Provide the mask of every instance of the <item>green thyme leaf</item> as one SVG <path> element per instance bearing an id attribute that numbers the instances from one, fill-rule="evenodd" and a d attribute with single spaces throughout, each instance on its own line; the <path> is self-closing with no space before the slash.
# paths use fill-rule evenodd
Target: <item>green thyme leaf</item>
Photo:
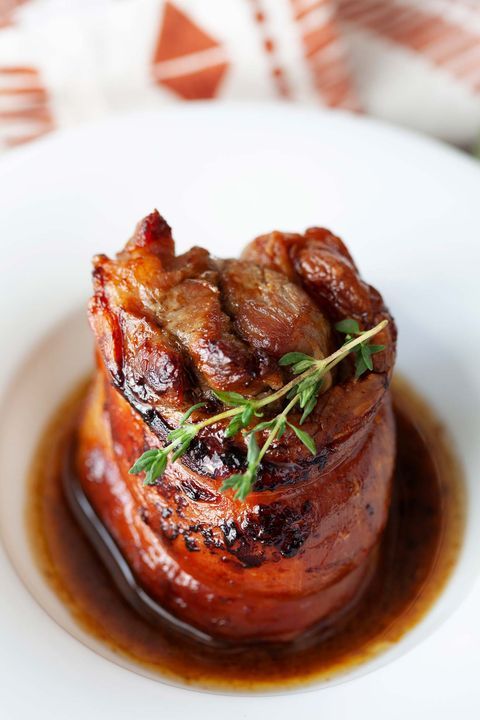
<path id="1" fill-rule="evenodd" d="M 194 412 L 200 408 L 205 406 L 206 404 L 205 402 L 201 402 L 196 404 L 189 408 L 189 409 L 181 418 L 179 422 L 180 425 L 183 425 L 190 417 L 193 413 Z"/>
<path id="2" fill-rule="evenodd" d="M 283 366 L 292 365 L 291 369 L 294 374 L 300 374 L 304 372 L 317 362 L 316 359 L 303 353 L 297 352 L 289 352 L 280 359 L 279 364 Z"/>
<path id="3" fill-rule="evenodd" d="M 243 412 L 241 416 L 241 420 L 243 424 L 244 428 L 245 427 L 249 424 L 253 417 L 254 413 L 254 407 L 251 403 L 247 403 Z"/>
<path id="4" fill-rule="evenodd" d="M 385 349 L 384 345 L 370 345 L 367 338 L 367 340 L 351 350 L 355 358 L 355 378 L 357 379 L 363 375 L 367 370 L 372 371 L 373 367 L 372 355 Z M 345 343 L 346 344 L 355 338 L 353 337 L 362 335 L 357 321 L 350 318 L 338 322 L 335 327 L 338 331 L 346 334 Z"/>
<path id="5" fill-rule="evenodd" d="M 214 390 L 213 392 L 216 397 L 223 403 L 228 406 L 237 407 L 243 405 L 247 402 L 247 398 L 236 392 L 224 391 L 220 391 Z"/>
<path id="6" fill-rule="evenodd" d="M 275 423 L 275 419 L 272 420 L 266 421 L 265 421 L 258 424 L 253 428 L 251 432 L 254 433 L 261 432 L 268 429 L 272 429 Z"/>
<path id="7" fill-rule="evenodd" d="M 368 369 L 367 365 L 365 363 L 364 358 L 360 354 L 356 354 L 355 376 L 355 380 L 361 377 Z"/>
<path id="8" fill-rule="evenodd" d="M 223 492 L 229 489 L 237 489 L 238 485 L 243 479 L 243 474 L 234 474 L 225 479 L 220 487 L 220 491 Z"/>
<path id="9" fill-rule="evenodd" d="M 249 467 L 253 465 L 257 462 L 259 454 L 259 447 L 255 437 L 255 433 L 251 433 L 248 437 L 247 464 L 248 462 Z"/>
<path id="10" fill-rule="evenodd" d="M 277 426 L 276 436 L 279 440 L 282 437 L 286 429 L 286 421 L 285 417 L 281 415 L 278 420 L 276 424 Z"/>
<path id="11" fill-rule="evenodd" d="M 385 345 L 371 345 L 367 343 L 363 343 L 354 349 L 355 363 L 355 378 L 357 379 L 363 375 L 367 370 L 372 371 L 373 367 L 372 355 L 382 351 L 385 349 Z"/>
<path id="12" fill-rule="evenodd" d="M 243 427 L 242 415 L 237 415 L 231 420 L 225 431 L 225 437 L 229 438 L 235 436 Z"/>
<path id="13" fill-rule="evenodd" d="M 159 454 L 162 454 L 163 450 L 159 449 L 150 449 L 141 455 L 130 469 L 128 474 L 138 474 L 143 471 L 150 467 L 154 462 Z"/>
<path id="14" fill-rule="evenodd" d="M 144 485 L 155 485 L 157 480 L 164 472 L 166 468 L 167 464 L 167 455 L 163 453 L 157 457 L 157 458 L 150 467 L 145 476 Z"/>
<path id="15" fill-rule="evenodd" d="M 235 490 L 235 498 L 244 501 L 251 490 L 255 480 L 259 456 L 259 448 L 253 432 L 248 437 L 247 461 L 248 465 L 247 470 L 241 474 L 235 474 L 226 479 L 219 490 L 223 491 L 230 489 Z"/>
<path id="16" fill-rule="evenodd" d="M 287 421 L 290 428 L 294 431 L 296 435 L 299 439 L 307 448 L 313 456 L 316 456 L 316 452 L 317 454 L 315 443 L 313 439 L 306 431 L 302 430 L 296 426 L 291 423 Z"/>
<path id="17" fill-rule="evenodd" d="M 359 323 L 355 319 L 347 318 L 335 324 L 335 329 L 339 332 L 344 334 L 355 335 L 360 333 Z"/>
<path id="18" fill-rule="evenodd" d="M 293 386 L 286 396 L 288 400 L 290 400 L 294 398 L 298 393 L 298 386 Z"/>
<path id="19" fill-rule="evenodd" d="M 232 475 L 224 481 L 220 489 L 223 492 L 229 489 L 235 490 L 234 497 L 243 502 L 251 491 L 255 479 L 249 471 L 244 472 L 246 473 Z"/>
<path id="20" fill-rule="evenodd" d="M 301 361 L 292 366 L 292 372 L 297 375 L 298 375 L 304 372 L 310 368 L 315 363 L 315 359 L 313 358 L 309 358 L 311 359 Z"/>
<path id="21" fill-rule="evenodd" d="M 300 424 L 302 425 L 315 408 L 317 403 L 318 397 L 317 395 L 313 395 L 308 401 L 305 405 L 302 416 L 301 415 Z"/>
<path id="22" fill-rule="evenodd" d="M 297 389 L 300 393 L 310 389 L 315 386 L 318 381 L 320 376 L 319 373 L 313 373 L 305 378 L 297 385 Z"/>
<path id="23" fill-rule="evenodd" d="M 251 402 L 246 402 L 241 413 L 242 414 L 235 415 L 230 422 L 225 432 L 225 437 L 233 437 L 241 430 L 249 425 L 254 416 L 260 417 L 262 413 L 257 412 L 253 403 Z"/>
<path id="24" fill-rule="evenodd" d="M 360 345 L 359 347 L 359 351 L 365 365 L 370 371 L 373 370 L 373 364 L 369 350 L 367 345 Z"/>
<path id="25" fill-rule="evenodd" d="M 242 481 L 240 482 L 235 495 L 236 498 L 241 501 L 244 502 L 249 493 L 250 493 L 254 483 L 254 478 L 250 474 L 246 473 L 242 476 Z"/>
<path id="26" fill-rule="evenodd" d="M 298 387 L 299 403 L 304 412 L 302 416 L 301 425 L 304 422 L 315 406 L 322 386 L 323 380 L 316 374 L 305 379 Z"/>
<path id="27" fill-rule="evenodd" d="M 286 366 L 295 364 L 301 361 L 307 361 L 305 360 L 311 361 L 313 358 L 303 353 L 299 352 L 289 352 L 282 356 L 279 361 L 279 366 Z"/>

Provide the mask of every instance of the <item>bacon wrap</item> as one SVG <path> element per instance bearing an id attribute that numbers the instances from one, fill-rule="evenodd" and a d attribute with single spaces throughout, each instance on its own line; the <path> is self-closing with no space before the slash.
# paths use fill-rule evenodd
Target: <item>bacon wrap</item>
<path id="1" fill-rule="evenodd" d="M 395 449 L 395 434 L 389 387 L 395 355 L 396 328 L 378 292 L 360 279 L 357 268 L 342 241 L 325 229 L 311 228 L 303 235 L 274 232 L 250 242 L 240 260 L 217 260 L 198 246 L 176 257 L 170 228 L 156 211 L 140 223 L 132 239 L 113 261 L 102 255 L 94 259 L 94 293 L 88 313 L 97 344 L 97 370 L 80 425 L 75 461 L 81 485 L 144 589 L 177 618 L 214 637 L 237 642 L 253 640 L 289 640 L 349 607 L 361 593 L 372 571 L 388 513 Z M 254 489 L 244 503 L 219 490 L 224 479 L 245 468 L 246 443 L 241 433 L 227 440 L 222 422 L 204 429 L 184 457 L 169 467 L 156 486 L 143 486 L 143 478 L 127 472 L 143 451 L 160 446 L 192 403 L 207 403 L 194 417 L 196 421 L 222 410 L 211 389 L 237 391 L 251 398 L 278 389 L 292 377 L 288 369 L 279 367 L 278 359 L 291 350 L 325 358 L 344 341 L 332 328 L 339 319 L 352 317 L 366 330 L 386 317 L 390 324 L 373 340 L 387 349 L 373 356 L 374 370 L 355 380 L 353 358 L 342 361 L 303 428 L 315 438 L 317 453 L 314 459 L 290 429 L 272 445 L 260 468 Z M 264 419 L 278 411 L 278 406 L 269 408 Z M 299 415 L 292 412 L 291 420 L 298 425 Z"/>

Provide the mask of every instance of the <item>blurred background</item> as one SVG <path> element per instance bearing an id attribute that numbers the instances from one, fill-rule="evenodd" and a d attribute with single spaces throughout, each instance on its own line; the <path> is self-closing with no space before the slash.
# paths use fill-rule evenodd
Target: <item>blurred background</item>
<path id="1" fill-rule="evenodd" d="M 436 136 L 474 153 L 480 133 L 480 0 L 0 0 L 0 151 L 4 151 L 58 129 L 121 112 L 159 108 L 170 103 L 199 100 L 226 101 L 280 101 L 323 106 L 376 116 Z"/>

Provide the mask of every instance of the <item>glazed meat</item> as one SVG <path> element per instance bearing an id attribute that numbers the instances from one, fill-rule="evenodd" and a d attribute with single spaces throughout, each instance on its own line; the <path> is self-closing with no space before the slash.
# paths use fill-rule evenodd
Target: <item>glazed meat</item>
<path id="1" fill-rule="evenodd" d="M 389 386 L 395 355 L 395 328 L 379 294 L 362 280 L 343 242 L 326 230 L 312 227 L 303 235 L 275 232 L 250 242 L 240 260 L 218 260 L 198 246 L 176 257 L 171 229 L 156 211 L 142 221 L 123 251 L 113 260 L 101 255 L 94 259 L 94 291 L 89 314 L 97 345 L 97 370 L 79 431 L 75 466 L 84 490 L 146 591 L 176 617 L 210 635 L 236 641 L 291 639 L 351 604 L 368 582 L 388 512 L 394 456 L 394 431 Z M 213 391 L 234 391 L 255 399 L 279 388 L 291 378 L 290 371 L 277 363 L 286 352 L 297 351 L 323 359 L 343 343 L 333 324 L 349 316 L 366 329 L 387 318 L 390 324 L 374 339 L 386 348 L 373 356 L 374 369 L 356 381 L 351 358 L 336 368 L 303 428 L 314 438 L 318 453 L 313 458 L 290 429 L 272 444 L 262 463 L 253 490 L 244 503 L 220 488 L 225 479 L 245 468 L 246 441 L 241 432 L 229 439 L 222 422 L 204 428 L 181 459 L 170 465 L 155 486 L 145 486 L 141 477 L 127 472 L 145 449 L 161 448 L 185 411 L 194 403 L 205 403 L 195 416 L 200 420 L 223 410 Z"/>
<path id="2" fill-rule="evenodd" d="M 197 396 L 212 397 L 211 389 L 230 390 L 252 395 L 278 386 L 282 381 L 276 360 L 292 349 L 321 357 L 330 350 L 332 343 L 330 324 L 305 291 L 276 270 L 243 261 L 215 261 L 206 251 L 195 247 L 180 257 L 175 257 L 170 228 L 156 212 L 143 221 L 123 252 L 113 262 L 104 256 L 95 258 L 94 283 L 95 295 L 92 303 L 91 319 L 105 363 L 116 385 L 139 399 L 169 411 L 174 407 L 181 409 Z"/>

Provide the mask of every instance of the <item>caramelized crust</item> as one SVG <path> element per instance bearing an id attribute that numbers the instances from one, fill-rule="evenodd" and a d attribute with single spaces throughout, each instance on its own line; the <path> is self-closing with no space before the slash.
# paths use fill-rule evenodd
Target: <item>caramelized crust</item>
<path id="1" fill-rule="evenodd" d="M 353 601 L 367 581 L 388 512 L 394 456 L 394 433 L 389 386 L 395 354 L 395 327 L 378 292 L 362 281 L 344 244 L 327 230 L 312 228 L 303 235 L 275 232 L 252 241 L 239 260 L 217 260 L 198 247 L 176 257 L 170 228 L 156 211 L 140 223 L 132 239 L 114 261 L 99 255 L 94 260 L 94 292 L 89 317 L 97 340 L 98 368 L 79 434 L 77 468 L 84 489 L 146 590 L 179 618 L 212 635 L 234 640 L 292 638 Z M 162 446 L 166 435 L 193 402 L 207 402 L 199 417 L 220 410 L 212 389 L 233 390 L 252 397 L 279 387 L 291 376 L 277 365 L 282 354 L 295 350 L 323 358 L 343 342 L 332 328 L 336 320 L 352 316 L 366 329 L 386 317 L 391 322 L 375 340 L 387 348 L 374 356 L 374 371 L 354 381 L 351 360 L 344 361 L 304 427 L 315 439 L 318 455 L 313 459 L 291 430 L 273 444 L 261 466 L 255 487 L 244 504 L 219 491 L 222 481 L 245 465 L 245 444 L 242 435 L 227 440 L 222 423 L 204 429 L 182 460 L 169 467 L 157 487 L 144 487 L 141 477 L 127 474 L 130 466 L 145 449 Z"/>

